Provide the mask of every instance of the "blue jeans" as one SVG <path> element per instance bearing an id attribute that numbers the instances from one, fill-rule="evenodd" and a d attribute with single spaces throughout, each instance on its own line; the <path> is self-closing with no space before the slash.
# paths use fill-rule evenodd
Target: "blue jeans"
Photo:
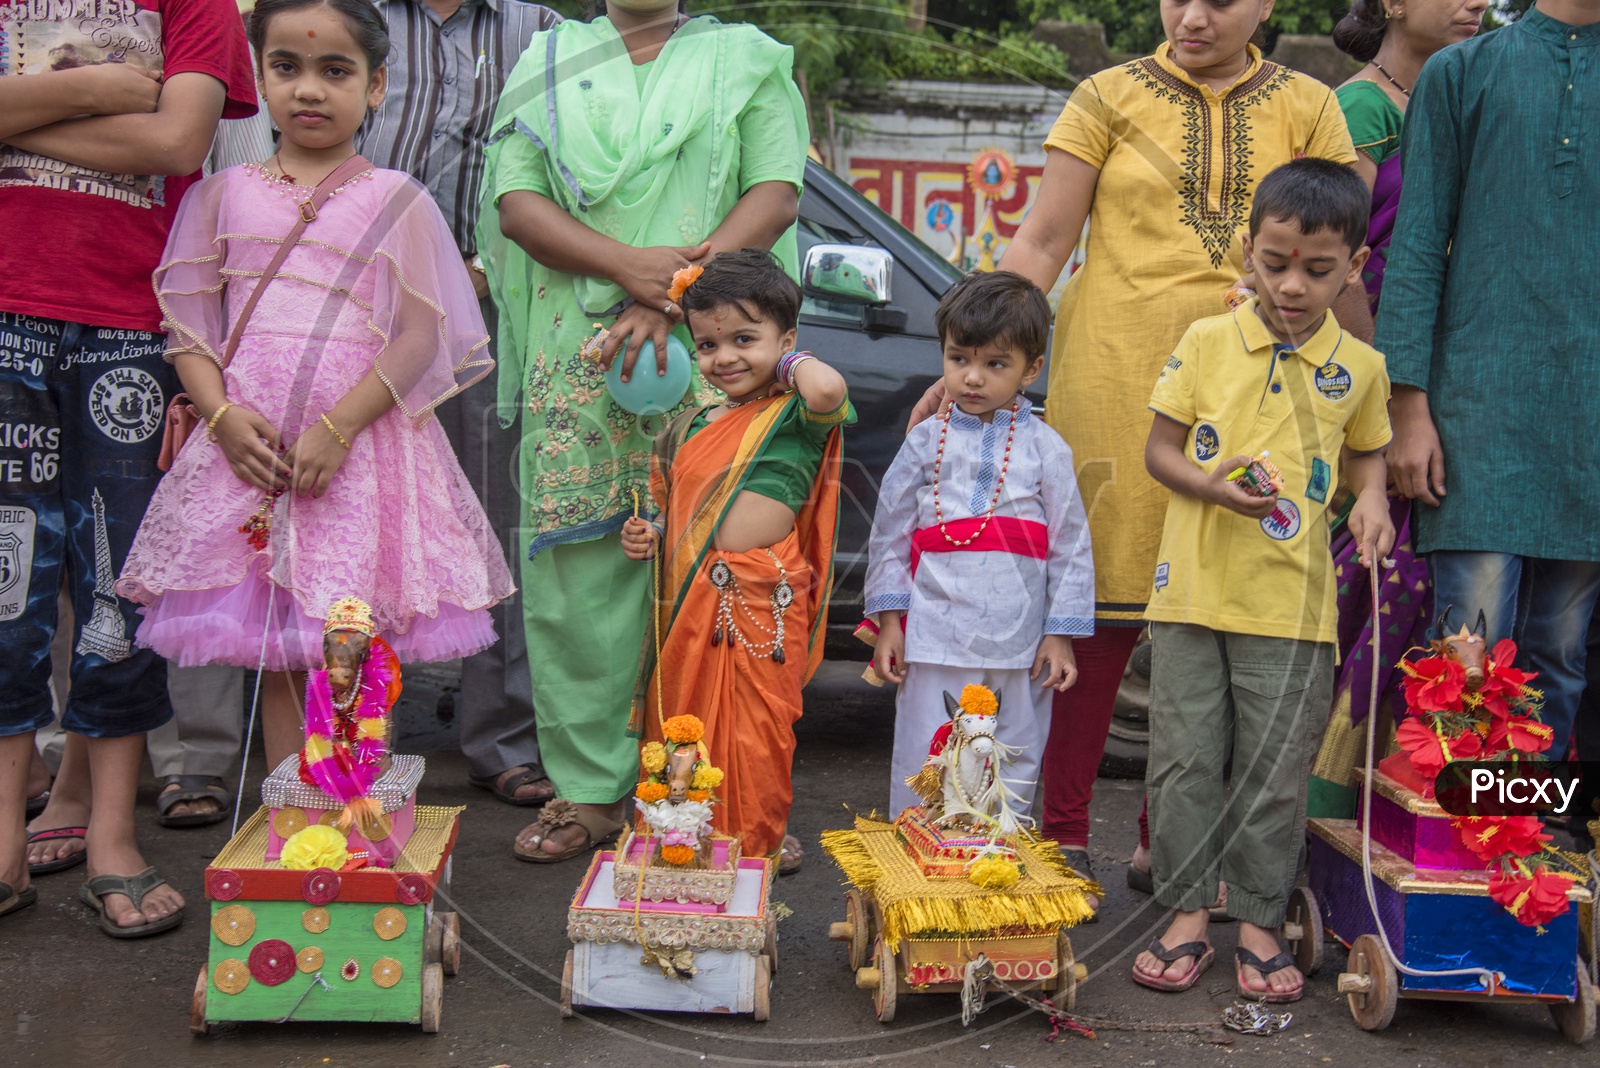
<path id="1" fill-rule="evenodd" d="M 1585 687 L 1586 638 L 1600 592 L 1600 562 L 1551 560 L 1488 552 L 1437 551 L 1428 556 L 1437 612 L 1451 611 L 1450 625 L 1474 627 L 1480 609 L 1486 618 L 1488 646 L 1508 636 L 1517 643 L 1519 667 L 1540 674 L 1534 685 L 1544 692 L 1543 722 L 1553 729 L 1553 742 L 1546 755 L 1553 760 L 1561 760 L 1569 745 L 1579 702 Z"/>
<path id="2" fill-rule="evenodd" d="M 163 336 L 146 331 L 101 328 L 70 322 L 0 312 L 0 650 L 0 737 L 36 730 L 52 722 L 51 646 L 58 622 L 57 602 L 65 577 L 74 612 L 70 693 L 61 719 L 64 729 L 89 737 L 120 737 L 146 733 L 171 719 L 164 660 L 132 643 L 139 618 L 134 604 L 118 598 L 112 588 L 160 476 L 155 466 L 175 376 L 163 357 Z"/>

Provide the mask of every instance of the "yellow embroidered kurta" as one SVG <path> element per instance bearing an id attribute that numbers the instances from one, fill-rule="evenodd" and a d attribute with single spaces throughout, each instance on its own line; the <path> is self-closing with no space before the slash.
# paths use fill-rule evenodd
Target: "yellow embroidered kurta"
<path id="1" fill-rule="evenodd" d="M 1152 417 L 1146 402 L 1165 362 L 1191 322 L 1226 311 L 1223 295 L 1242 274 L 1241 246 L 1254 188 L 1271 169 L 1303 155 L 1352 163 L 1355 155 L 1337 99 L 1326 85 L 1262 59 L 1252 46 L 1248 69 L 1221 95 L 1192 81 L 1173 61 L 1165 43 L 1156 54 L 1100 73 L 1080 83 L 1045 142 L 1101 169 L 1090 218 L 1086 262 L 1063 290 L 1056 320 L 1047 407 L 1048 422 L 1067 440 L 1076 458 L 1078 484 L 1090 517 L 1096 578 L 1097 618 L 1107 622 L 1140 622 L 1150 594 L 1168 495 L 1144 470 L 1143 453 Z"/>

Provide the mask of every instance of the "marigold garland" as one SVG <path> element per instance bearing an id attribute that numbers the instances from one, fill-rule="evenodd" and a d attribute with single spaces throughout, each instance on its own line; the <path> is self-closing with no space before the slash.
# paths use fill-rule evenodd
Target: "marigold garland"
<path id="1" fill-rule="evenodd" d="M 704 735 L 704 724 L 698 717 L 691 714 L 680 714 L 667 719 L 663 726 L 663 734 L 667 742 L 677 745 L 694 744 L 700 742 Z"/>
<path id="2" fill-rule="evenodd" d="M 695 790 L 710 790 L 719 787 L 724 782 L 724 774 L 722 770 L 706 762 L 700 762 L 694 772 L 691 785 Z"/>
<path id="3" fill-rule="evenodd" d="M 690 789 L 686 793 L 687 800 L 695 802 L 708 802 L 710 799 L 710 791 L 705 789 Z"/>
<path id="4" fill-rule="evenodd" d="M 638 798 L 647 803 L 652 803 L 663 800 L 669 795 L 669 789 L 667 785 L 651 781 L 642 781 L 636 787 Z"/>
<path id="5" fill-rule="evenodd" d="M 641 747 L 640 762 L 643 769 L 650 774 L 660 773 L 665 767 L 667 759 L 667 754 L 664 744 L 652 740 Z"/>
<path id="6" fill-rule="evenodd" d="M 1000 855 L 990 854 L 979 858 L 971 864 L 968 870 L 968 879 L 980 887 L 993 890 L 1006 890 L 1014 886 L 1020 881 L 1021 870 L 1016 861 Z"/>
<path id="7" fill-rule="evenodd" d="M 970 684 L 963 687 L 958 704 L 962 711 L 968 714 L 982 716 L 996 715 L 998 708 L 998 701 L 992 690 L 985 686 Z"/>
<path id="8" fill-rule="evenodd" d="M 660 851 L 662 859 L 671 864 L 679 866 L 687 865 L 695 859 L 696 853 L 694 849 L 685 845 L 664 845 Z"/>

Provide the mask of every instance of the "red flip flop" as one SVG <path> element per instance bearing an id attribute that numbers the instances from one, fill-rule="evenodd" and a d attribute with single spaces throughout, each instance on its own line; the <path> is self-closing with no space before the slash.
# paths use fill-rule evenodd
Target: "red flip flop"
<path id="1" fill-rule="evenodd" d="M 1135 982 L 1146 987 L 1166 992 L 1181 992 L 1192 988 L 1199 978 L 1213 963 L 1215 956 L 1214 948 L 1205 942 L 1193 941 L 1166 948 L 1157 938 L 1147 947 L 1147 951 L 1165 964 L 1169 964 L 1186 956 L 1194 956 L 1195 962 L 1180 980 L 1168 980 L 1160 976 L 1148 976 L 1134 967 L 1132 973 Z"/>
<path id="2" fill-rule="evenodd" d="M 30 878 L 67 870 L 83 863 L 86 859 L 86 848 L 53 861 L 44 862 L 29 865 Z M 85 839 L 87 826 L 76 826 L 47 829 L 29 833 L 26 838 L 28 844 L 74 838 Z"/>

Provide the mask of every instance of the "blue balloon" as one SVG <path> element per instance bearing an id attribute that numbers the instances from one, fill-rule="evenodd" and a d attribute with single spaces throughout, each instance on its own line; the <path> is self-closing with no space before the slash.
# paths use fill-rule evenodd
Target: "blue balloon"
<path id="1" fill-rule="evenodd" d="M 657 373 L 655 349 L 652 341 L 647 340 L 643 343 L 630 380 L 625 383 L 621 378 L 623 361 L 621 352 L 605 375 L 606 385 L 614 401 L 627 411 L 642 416 L 662 414 L 677 406 L 683 399 L 691 380 L 692 364 L 689 352 L 676 335 L 668 334 L 666 372 L 663 376 Z"/>

